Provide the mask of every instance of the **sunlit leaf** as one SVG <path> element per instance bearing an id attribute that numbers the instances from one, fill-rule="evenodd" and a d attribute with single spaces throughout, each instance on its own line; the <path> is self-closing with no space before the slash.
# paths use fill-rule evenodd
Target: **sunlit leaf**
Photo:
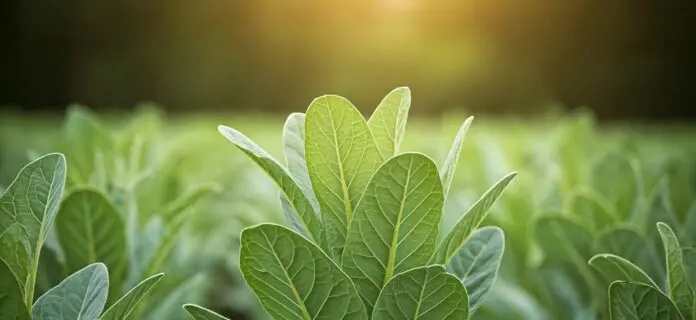
<path id="1" fill-rule="evenodd" d="M 378 148 L 383 158 L 387 159 L 397 154 L 404 135 L 406 125 L 411 102 L 411 93 L 409 87 L 399 87 L 387 94 L 379 104 L 367 122 L 376 142 Z"/>
<path id="2" fill-rule="evenodd" d="M 283 139 L 285 155 L 289 173 L 294 179 L 311 204 L 315 212 L 320 213 L 319 205 L 313 191 L 307 167 L 307 163 L 305 155 L 305 113 L 292 113 L 287 119 L 283 128 Z"/>
<path id="3" fill-rule="evenodd" d="M 351 277 L 365 303 L 369 314 L 381 289 L 392 276 L 407 270 L 425 265 L 431 256 L 436 244 L 444 199 L 436 165 L 424 155 L 415 153 L 404 153 L 392 158 L 379 168 L 371 180 L 363 197 L 355 210 L 356 214 L 351 224 L 342 259 L 342 268 Z"/>
<path id="4" fill-rule="evenodd" d="M 440 173 L 443 184 L 444 195 L 446 199 L 450 189 L 458 163 L 465 136 L 471 123 L 474 119 L 474 116 L 467 118 L 461 126 L 454 140 L 445 162 Z"/>

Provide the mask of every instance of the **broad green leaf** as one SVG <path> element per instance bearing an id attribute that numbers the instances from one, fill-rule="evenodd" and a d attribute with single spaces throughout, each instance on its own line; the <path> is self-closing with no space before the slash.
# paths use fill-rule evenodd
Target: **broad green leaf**
<path id="1" fill-rule="evenodd" d="M 0 261 L 0 320 L 31 320 L 28 312 L 22 298 L 20 287 L 11 271 L 4 262 Z"/>
<path id="2" fill-rule="evenodd" d="M 447 266 L 448 271 L 457 276 L 464 285 L 468 294 L 469 302 L 469 313 L 472 314 L 482 305 L 496 278 L 503 254 L 504 250 L 504 233 L 499 227 L 485 227 L 476 230 L 466 242 L 459 252 L 455 255 Z"/>
<path id="3" fill-rule="evenodd" d="M 107 300 L 109 282 L 108 281 L 108 272 L 106 266 L 100 263 L 94 263 L 72 274 L 64 280 L 58 285 L 47 292 L 37 300 L 32 309 L 32 318 L 35 320 L 93 320 L 97 319 L 102 312 Z"/>
<path id="4" fill-rule="evenodd" d="M 354 286 L 348 277 L 321 249 L 298 234 L 282 226 L 270 224 L 263 224 L 243 230 L 241 237 L 240 268 L 248 285 L 252 289 L 267 312 L 273 317 L 279 319 L 367 319 L 367 313 Z"/>
<path id="5" fill-rule="evenodd" d="M 642 319 L 665 320 L 684 320 L 681 315 L 671 300 L 657 289 L 647 284 L 618 281 L 612 283 L 609 289 L 610 320 L 629 320 Z"/>
<path id="6" fill-rule="evenodd" d="M 315 243 L 320 243 L 321 239 L 321 229 L 319 217 L 314 211 L 311 204 L 295 180 L 291 177 L 290 173 L 281 166 L 278 161 L 248 138 L 239 132 L 231 128 L 223 126 L 218 127 L 221 134 L 227 138 L 262 168 L 277 184 L 288 199 L 299 216 L 306 230 L 310 232 L 310 239 Z"/>
<path id="7" fill-rule="evenodd" d="M 660 222 L 657 227 L 662 239 L 666 256 L 667 272 L 669 295 L 679 310 L 687 319 L 691 318 L 692 307 L 695 296 L 684 266 L 682 251 L 676 236 L 669 226 Z"/>
<path id="8" fill-rule="evenodd" d="M 193 304 L 187 304 L 183 306 L 186 311 L 191 317 L 192 319 L 197 320 L 226 320 L 228 319 L 206 308 Z"/>
<path id="9" fill-rule="evenodd" d="M 659 286 L 642 270 L 637 266 L 628 260 L 613 254 L 605 254 L 594 255 L 587 263 L 600 272 L 609 283 L 620 280 L 621 281 L 642 283 L 650 285 L 659 290 Z"/>
<path id="10" fill-rule="evenodd" d="M 69 178 L 72 184 L 79 185 L 90 184 L 101 187 L 105 187 L 108 172 L 113 166 L 113 139 L 105 129 L 96 116 L 84 106 L 74 105 L 68 107 L 67 117 L 64 128 L 64 138 L 67 156 L 70 160 L 68 163 L 70 174 Z"/>
<path id="11" fill-rule="evenodd" d="M 61 246 L 64 250 L 68 274 L 72 273 L 89 264 L 100 262 L 105 264 L 109 270 L 111 297 L 115 298 L 120 295 L 128 268 L 128 255 L 124 221 L 114 205 L 101 192 L 94 189 L 77 189 L 68 195 L 63 202 L 55 224 Z"/>
<path id="12" fill-rule="evenodd" d="M 609 227 L 615 224 L 617 220 L 612 214 L 610 209 L 595 196 L 586 192 L 574 194 L 570 200 L 568 207 L 568 211 L 577 219 L 584 222 L 594 231 L 598 231 L 604 228 Z"/>
<path id="13" fill-rule="evenodd" d="M 118 320 L 127 319 L 129 316 L 159 281 L 164 274 L 163 273 L 159 273 L 148 278 L 139 283 L 138 285 L 129 291 L 109 308 L 100 318 L 102 320 Z"/>
<path id="14" fill-rule="evenodd" d="M 419 267 L 397 275 L 387 283 L 377 299 L 372 317 L 375 320 L 384 320 L 451 319 L 468 319 L 469 314 L 467 293 L 461 282 L 454 276 L 445 272 L 444 266 L 436 265 L 424 267 Z"/>
<path id="15" fill-rule="evenodd" d="M 353 280 L 367 308 L 369 314 L 381 289 L 392 276 L 407 270 L 426 265 L 436 244 L 444 199 L 442 189 L 436 166 L 433 161 L 424 155 L 415 153 L 405 153 L 393 157 L 379 168 L 370 182 L 363 197 L 357 207 L 355 216 L 351 224 L 342 258 L 342 268 Z"/>
<path id="16" fill-rule="evenodd" d="M 63 194 L 66 176 L 66 168 L 65 157 L 61 154 L 53 153 L 42 157 L 26 165 L 5 192 L 0 198 L 0 259 L 9 269 L 19 284 L 25 303 L 30 306 L 32 300 L 41 248 L 56 217 Z"/>
<path id="17" fill-rule="evenodd" d="M 373 173 L 383 160 L 380 154 L 368 126 L 363 117 L 349 101 L 339 96 L 327 95 L 315 99 L 308 108 L 305 122 L 306 156 L 308 170 L 313 189 L 319 203 L 324 223 L 324 229 L 330 256 L 339 257 L 345 244 L 348 227 L 358 203 Z"/>
<path id="18" fill-rule="evenodd" d="M 657 283 L 664 283 L 664 277 L 665 271 L 659 261 L 660 259 L 652 243 L 646 240 L 646 237 L 631 229 L 626 227 L 615 227 L 617 228 L 608 229 L 599 234 L 596 241 L 596 252 L 610 253 L 624 258 L 634 263 L 648 274 Z"/>
<path id="19" fill-rule="evenodd" d="M 448 263 L 453 256 L 457 253 L 474 230 L 480 225 L 487 215 L 489 210 L 502 193 L 505 188 L 512 180 L 516 176 L 516 172 L 512 172 L 504 177 L 488 190 L 471 207 L 458 221 L 439 245 L 434 255 L 431 260 L 431 263 L 444 264 Z"/>
<path id="20" fill-rule="evenodd" d="M 441 170 L 440 176 L 443 183 L 443 188 L 446 199 L 450 189 L 458 163 L 465 136 L 471 123 L 475 118 L 472 116 L 467 118 L 461 126 L 454 140 L 445 162 Z"/>
<path id="21" fill-rule="evenodd" d="M 315 212 L 319 213 L 320 209 L 310 181 L 305 154 L 305 113 L 292 113 L 287 119 L 283 128 L 283 138 L 285 155 L 289 173 L 294 179 L 311 204 Z"/>
<path id="22" fill-rule="evenodd" d="M 400 87 L 393 90 L 384 97 L 372 114 L 367 123 L 373 135 L 378 148 L 383 158 L 387 159 L 397 154 L 404 135 L 409 110 L 411 102 L 411 93 L 409 87 Z"/>
<path id="23" fill-rule="evenodd" d="M 616 216 L 622 219 L 624 219 L 632 216 L 638 208 L 639 201 L 642 197 L 642 179 L 638 174 L 638 170 L 635 163 L 626 154 L 616 151 L 612 151 L 605 155 L 596 162 L 591 170 L 592 176 L 592 184 L 598 194 L 602 195 L 607 202 L 615 205 Z"/>

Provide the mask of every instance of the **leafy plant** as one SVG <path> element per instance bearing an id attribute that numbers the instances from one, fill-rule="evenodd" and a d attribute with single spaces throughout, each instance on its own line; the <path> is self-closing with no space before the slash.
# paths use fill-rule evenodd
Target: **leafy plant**
<path id="1" fill-rule="evenodd" d="M 464 135 L 472 119 L 464 123 L 442 168 L 424 154 L 411 152 L 401 153 L 399 149 L 404 133 L 411 98 L 409 88 L 398 88 L 387 94 L 367 122 L 349 101 L 339 96 L 328 95 L 317 98 L 309 106 L 306 115 L 292 113 L 283 129 L 287 168 L 242 133 L 221 125 L 219 131 L 265 171 L 280 187 L 281 206 L 292 229 L 274 224 L 262 224 L 245 229 L 241 235 L 241 270 L 248 284 L 268 313 L 275 318 L 292 319 L 328 318 L 333 319 L 423 319 L 428 318 L 467 319 L 480 305 L 492 284 L 502 255 L 502 230 L 493 228 L 476 230 L 495 201 L 516 174 L 511 173 L 501 179 L 474 204 L 444 236 L 440 235 L 444 203 L 452 182 Z M 220 319 L 218 315 L 192 304 L 184 307 L 195 319 Z"/>

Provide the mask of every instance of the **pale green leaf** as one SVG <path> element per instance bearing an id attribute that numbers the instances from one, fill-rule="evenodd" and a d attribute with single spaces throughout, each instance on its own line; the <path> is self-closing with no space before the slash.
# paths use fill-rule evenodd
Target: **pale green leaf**
<path id="1" fill-rule="evenodd" d="M 460 279 L 464 285 L 468 294 L 469 304 L 469 313 L 472 314 L 483 304 L 488 293 L 492 288 L 498 272 L 504 251 L 505 240 L 503 230 L 497 227 L 483 227 L 475 231 L 447 266 L 448 270 Z"/>
<path id="2" fill-rule="evenodd" d="M 311 204 L 297 183 L 291 176 L 289 172 L 280 165 L 280 163 L 264 150 L 248 138 L 239 132 L 231 128 L 223 126 L 218 126 L 219 132 L 233 143 L 264 170 L 277 184 L 293 206 L 294 210 L 298 213 L 306 230 L 309 230 L 311 239 L 314 243 L 321 243 L 321 227 L 319 217 L 314 211 Z"/>
<path id="3" fill-rule="evenodd" d="M 445 272 L 444 267 L 437 265 L 423 267 L 419 267 L 397 275 L 387 283 L 377 299 L 372 317 L 375 320 L 391 320 L 462 319 L 468 319 L 468 299 L 466 290 L 460 281 L 454 276 Z"/>
<path id="4" fill-rule="evenodd" d="M 0 320 L 31 320 L 29 314 L 23 301 L 19 285 L 14 276 L 4 262 L 0 261 Z"/>
<path id="5" fill-rule="evenodd" d="M 320 209 L 310 181 L 305 154 L 305 113 L 292 113 L 287 119 L 283 128 L 283 139 L 285 155 L 289 173 L 294 179 L 311 204 L 315 212 L 319 213 Z"/>
<path id="6" fill-rule="evenodd" d="M 206 308 L 193 304 L 185 304 L 183 307 L 186 311 L 191 317 L 192 319 L 197 320 L 226 320 L 227 318 L 220 315 Z"/>
<path id="7" fill-rule="evenodd" d="M 617 220 L 612 214 L 611 210 L 596 196 L 588 192 L 575 193 L 569 200 L 568 211 L 577 219 L 583 222 L 594 231 L 598 231 L 602 229 L 616 224 Z"/>
<path id="8" fill-rule="evenodd" d="M 41 248 L 56 217 L 63 194 L 66 176 L 66 168 L 65 157 L 61 154 L 53 153 L 42 157 L 26 165 L 19 173 L 15 179 L 0 199 L 0 259 L 9 269 L 19 284 L 21 292 L 27 305 L 31 305 Z"/>
<path id="9" fill-rule="evenodd" d="M 350 227 L 342 260 L 342 268 L 353 280 L 367 308 L 369 314 L 381 289 L 392 276 L 407 270 L 425 265 L 428 261 L 436 244 L 444 199 L 441 184 L 435 163 L 425 155 L 414 153 L 405 153 L 393 157 L 380 167 L 371 180 L 362 199 L 356 209 L 356 213 Z"/>
<path id="10" fill-rule="evenodd" d="M 487 215 L 490 209 L 502 193 L 505 188 L 512 180 L 516 176 L 516 172 L 512 172 L 504 177 L 483 194 L 457 222 L 439 245 L 431 260 L 431 263 L 446 264 L 460 249 L 471 234 L 483 221 Z"/>
<path id="11" fill-rule="evenodd" d="M 56 220 L 56 227 L 61 247 L 64 251 L 68 273 L 72 273 L 89 264 L 100 262 L 105 264 L 109 270 L 111 297 L 115 298 L 120 295 L 128 268 L 128 255 L 124 221 L 114 205 L 101 192 L 94 189 L 77 189 L 68 195 L 62 203 L 59 215 Z"/>
<path id="12" fill-rule="evenodd" d="M 94 263 L 72 274 L 55 287 L 48 291 L 37 300 L 32 309 L 32 318 L 35 320 L 93 320 L 97 319 L 103 310 L 107 299 L 109 282 L 108 281 L 108 272 L 106 266 L 100 263 Z"/>
<path id="13" fill-rule="evenodd" d="M 347 230 L 355 209 L 373 173 L 382 161 L 381 157 L 371 133 L 363 117 L 349 101 L 339 96 L 327 95 L 315 99 L 308 108 L 305 122 L 306 154 L 307 166 L 313 189 L 319 203 L 324 223 L 324 228 L 329 254 L 339 258 L 346 239 Z"/>
<path id="14" fill-rule="evenodd" d="M 279 197 L 281 208 L 288 224 L 291 229 L 297 232 L 307 238 L 310 237 L 302 222 L 289 201 L 280 191 Z"/>
<path id="15" fill-rule="evenodd" d="M 69 179 L 73 185 L 81 185 L 90 184 L 104 188 L 107 179 L 106 175 L 110 173 L 114 159 L 113 154 L 114 142 L 108 131 L 104 127 L 95 114 L 85 107 L 78 105 L 70 105 L 68 109 L 67 117 L 63 131 L 67 157 L 71 160 L 68 163 L 70 174 Z"/>
<path id="16" fill-rule="evenodd" d="M 647 284 L 618 281 L 612 283 L 609 289 L 610 320 L 633 320 L 640 319 L 663 320 L 683 320 L 681 315 L 671 300 L 657 289 Z"/>
<path id="17" fill-rule="evenodd" d="M 164 220 L 173 220 L 190 208 L 194 207 L 200 200 L 212 194 L 220 192 L 220 186 L 213 183 L 205 183 L 203 184 L 197 185 L 184 192 L 176 199 L 167 205 L 162 215 Z"/>
<path id="18" fill-rule="evenodd" d="M 127 319 L 129 316 L 135 309 L 138 305 L 156 285 L 164 274 L 163 273 L 159 273 L 144 280 L 129 291 L 109 308 L 100 318 L 102 320 L 120 320 Z"/>
<path id="19" fill-rule="evenodd" d="M 596 242 L 596 252 L 609 253 L 622 257 L 630 261 L 643 270 L 657 283 L 664 283 L 665 279 L 665 273 L 664 269 L 660 263 L 660 259 L 653 244 L 635 230 L 625 227 L 617 227 L 615 228 L 607 229 L 598 235 Z"/>
<path id="20" fill-rule="evenodd" d="M 467 118 L 461 126 L 454 140 L 440 173 L 443 184 L 443 189 L 446 198 L 449 193 L 454 176 L 457 167 L 465 136 L 471 123 L 475 118 L 472 116 Z"/>
<path id="21" fill-rule="evenodd" d="M 630 261 L 617 255 L 604 253 L 593 256 L 588 263 L 602 274 L 609 284 L 610 283 L 620 280 L 621 281 L 642 283 L 650 285 L 659 290 L 659 286 L 641 269 Z"/>
<path id="22" fill-rule="evenodd" d="M 378 148 L 383 158 L 387 159 L 399 153 L 399 147 L 403 139 L 404 134 L 411 102 L 411 93 L 409 87 L 400 87 L 393 90 L 384 97 L 372 114 L 367 123 L 373 135 Z"/>
<path id="23" fill-rule="evenodd" d="M 666 257 L 667 273 L 669 296 L 672 299 L 679 310 L 687 319 L 691 318 L 692 307 L 695 296 L 685 269 L 682 252 L 677 237 L 669 226 L 660 222 L 656 225 L 661 236 Z"/>
<path id="24" fill-rule="evenodd" d="M 262 224 L 243 230 L 241 237 L 240 268 L 248 285 L 257 296 L 261 304 L 270 315 L 278 319 L 301 319 L 305 320 L 318 319 L 367 319 L 367 313 L 354 286 L 348 277 L 321 249 L 298 234 L 282 226 L 270 224 Z"/>

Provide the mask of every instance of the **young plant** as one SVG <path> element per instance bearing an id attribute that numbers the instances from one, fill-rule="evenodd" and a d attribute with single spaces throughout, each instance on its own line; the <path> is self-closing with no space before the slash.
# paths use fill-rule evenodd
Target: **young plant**
<path id="1" fill-rule="evenodd" d="M 42 157 L 25 166 L 0 199 L 2 205 L 0 213 L 0 294 L 0 308 L 4 319 L 82 319 L 86 320 L 101 319 L 126 319 L 142 299 L 158 281 L 163 274 L 155 275 L 138 284 L 122 297 L 111 304 L 109 309 L 103 313 L 109 294 L 109 273 L 105 264 L 96 261 L 107 261 L 116 271 L 117 279 L 121 279 L 125 251 L 118 235 L 122 228 L 112 208 L 92 191 L 76 192 L 61 205 L 66 178 L 66 163 L 63 154 L 53 153 Z M 58 220 L 58 229 L 64 230 L 62 240 L 65 255 L 70 269 L 77 269 L 74 273 L 36 299 L 34 292 L 39 277 L 40 255 L 54 222 Z M 120 294 L 118 289 L 111 293 Z M 59 269 L 61 265 L 52 265 Z"/>
<path id="2" fill-rule="evenodd" d="M 219 131 L 265 171 L 280 187 L 280 202 L 291 229 L 273 224 L 262 224 L 245 229 L 241 236 L 241 269 L 247 283 L 268 313 L 276 319 L 467 319 L 480 305 L 495 279 L 503 250 L 503 235 L 500 229 L 492 227 L 477 230 L 490 208 L 516 174 L 509 174 L 496 183 L 465 213 L 446 235 L 440 236 L 443 208 L 457 164 L 464 136 L 472 118 L 465 120 L 441 169 L 425 154 L 411 152 L 401 153 L 399 149 L 404 133 L 411 99 L 409 88 L 398 88 L 387 94 L 367 122 L 349 101 L 339 96 L 327 95 L 313 100 L 305 114 L 295 113 L 288 118 L 283 131 L 287 168 L 242 133 L 221 125 Z M 184 308 L 196 319 L 221 319 L 213 314 L 200 307 L 188 305 Z"/>

